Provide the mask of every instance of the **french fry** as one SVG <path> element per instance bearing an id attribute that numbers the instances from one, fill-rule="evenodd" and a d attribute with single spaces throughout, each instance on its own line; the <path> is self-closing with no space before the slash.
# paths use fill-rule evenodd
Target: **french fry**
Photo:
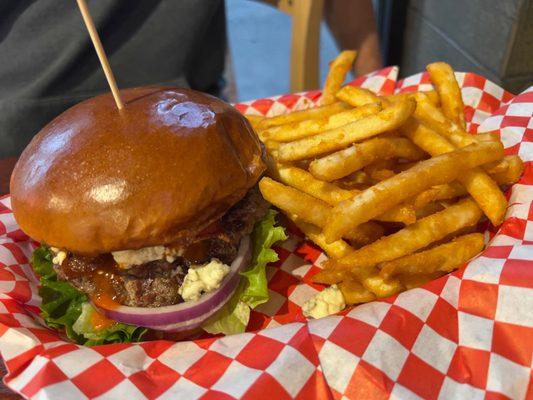
<path id="1" fill-rule="evenodd" d="M 479 205 L 493 225 L 496 226 L 500 225 L 503 221 L 508 203 L 506 198 L 496 182 L 480 168 L 475 168 L 458 177 L 457 180 L 466 188 L 469 193 Z"/>
<path id="2" fill-rule="evenodd" d="M 335 183 L 342 187 L 347 188 L 355 188 L 359 190 L 361 187 L 366 188 L 372 185 L 372 181 L 364 171 L 360 170 L 353 173 L 346 177 L 336 181 Z"/>
<path id="3" fill-rule="evenodd" d="M 417 146 L 432 156 L 435 156 L 453 151 L 458 147 L 450 143 L 451 142 L 439 134 L 414 118 L 410 118 L 406 122 L 400 129 L 401 134 L 408 138 Z"/>
<path id="4" fill-rule="evenodd" d="M 360 107 L 367 104 L 380 103 L 383 108 L 389 105 L 389 101 L 384 98 L 379 97 L 374 93 L 367 89 L 358 87 L 350 86 L 345 86 L 337 92 L 336 97 L 340 100 L 354 107 Z"/>
<path id="5" fill-rule="evenodd" d="M 353 230 L 359 225 L 382 214 L 407 199 L 435 185 L 451 182 L 464 172 L 479 165 L 495 160 L 503 156 L 503 146 L 499 143 L 486 142 L 461 148 L 421 162 L 409 169 L 389 179 L 380 182 L 357 195 L 353 198 L 342 202 L 336 206 L 330 214 L 329 218 L 324 230 L 327 241 L 334 241 L 341 237 L 347 232 Z"/>
<path id="6" fill-rule="evenodd" d="M 474 168 L 457 177 L 457 179 L 467 190 L 480 206 L 486 215 L 495 226 L 499 225 L 503 220 L 507 206 L 507 200 L 494 180 L 487 175 L 481 168 Z M 411 118 L 401 129 L 402 134 L 409 138 L 419 147 L 431 155 L 435 156 L 454 151 L 455 147 L 447 140 L 431 129 Z M 501 142 L 485 142 L 482 144 L 493 143 L 497 144 Z"/>
<path id="7" fill-rule="evenodd" d="M 246 118 L 250 123 L 254 129 L 258 129 L 259 126 L 261 122 L 265 117 L 264 116 L 254 115 L 244 115 Z"/>
<path id="8" fill-rule="evenodd" d="M 383 160 L 378 160 L 371 164 L 366 166 L 364 169 L 365 173 L 372 179 L 377 182 L 390 178 L 395 175 L 393 168 L 395 164 L 395 160 L 391 159 L 381 159 Z"/>
<path id="9" fill-rule="evenodd" d="M 311 280 L 316 283 L 326 284 L 330 285 L 339 283 L 345 281 L 355 279 L 352 275 L 349 270 L 335 270 L 330 268 L 326 268 L 311 277 Z"/>
<path id="10" fill-rule="evenodd" d="M 393 169 L 395 173 L 399 173 L 407 170 L 416 165 L 416 162 L 398 162 L 398 163 L 394 165 Z"/>
<path id="11" fill-rule="evenodd" d="M 369 166 L 365 168 L 365 172 L 374 180 L 378 182 L 381 181 L 388 179 L 394 176 L 395 172 L 391 169 L 381 168 L 383 169 L 377 168 L 376 168 L 372 165 Z"/>
<path id="12" fill-rule="evenodd" d="M 450 65 L 443 62 L 438 62 L 427 65 L 427 69 L 431 81 L 435 87 L 438 94 L 441 100 L 442 105 L 442 109 L 446 117 L 447 117 L 464 129 L 466 127 L 464 115 L 464 106 L 460 89 L 453 70 Z"/>
<path id="13" fill-rule="evenodd" d="M 281 161 L 291 161 L 310 158 L 344 148 L 352 143 L 364 140 L 385 132 L 393 130 L 397 128 L 414 112 L 415 104 L 413 100 L 408 99 L 404 102 L 401 102 L 385 109 L 374 115 L 368 116 L 362 119 L 335 129 L 324 132 L 311 137 L 298 140 L 293 142 L 281 144 L 279 148 L 279 157 Z"/>
<path id="14" fill-rule="evenodd" d="M 417 107 L 415 113 L 415 117 L 442 136 L 446 138 L 456 146 L 463 147 L 478 142 L 476 136 L 468 134 L 462 127 L 446 117 L 439 109 L 435 107 L 426 99 L 417 102 Z"/>
<path id="15" fill-rule="evenodd" d="M 392 171 L 397 162 L 398 161 L 392 158 L 385 158 L 383 159 L 379 159 L 369 165 L 365 167 L 367 171 L 386 169 L 390 170 Z"/>
<path id="16" fill-rule="evenodd" d="M 388 222 L 398 222 L 407 225 L 411 224 L 416 221 L 416 211 L 412 204 L 404 204 L 393 208 L 376 218 L 377 221 Z M 360 191 L 357 187 L 364 189 L 368 188 L 369 185 L 363 185 L 367 183 L 370 184 L 371 182 L 370 178 L 362 171 L 358 171 L 351 175 L 353 180 L 347 181 L 337 181 L 336 184 L 338 188 L 346 190 L 354 195 Z M 330 197 L 326 195 L 325 197 L 321 199 L 332 205 L 336 205 L 331 201 L 325 199 Z M 313 194 L 306 190 L 306 193 L 313 195 Z M 319 198 L 315 193 L 315 197 Z M 280 179 L 278 175 L 278 179 Z"/>
<path id="17" fill-rule="evenodd" d="M 486 132 L 482 133 L 478 133 L 474 136 L 477 141 L 500 141 L 500 139 L 499 135 L 495 132 Z"/>
<path id="18" fill-rule="evenodd" d="M 421 160 L 425 157 L 425 153 L 416 146 L 409 140 L 402 138 L 389 137 L 385 138 L 378 137 L 365 141 L 315 160 L 310 163 L 309 169 L 312 174 L 319 179 L 327 181 L 332 181 L 346 176 L 378 160 L 394 158 L 400 158 L 415 161 Z"/>
<path id="19" fill-rule="evenodd" d="M 437 185 L 428 189 L 424 191 L 419 194 L 414 198 L 413 203 L 415 209 L 422 209 L 428 204 L 435 201 L 442 200 L 447 200 L 452 199 L 466 195 L 467 193 L 466 189 L 462 185 L 457 182 L 451 182 L 448 184 Z"/>
<path id="20" fill-rule="evenodd" d="M 278 168 L 280 180 L 287 185 L 292 186 L 327 203 L 332 206 L 337 204 L 342 201 L 352 197 L 360 191 L 342 189 L 334 184 L 322 181 L 317 179 L 310 173 L 302 169 L 290 166 L 283 166 L 283 165 Z"/>
<path id="21" fill-rule="evenodd" d="M 474 233 L 458 237 L 451 242 L 439 245 L 430 249 L 402 257 L 395 260 L 383 263 L 380 270 L 380 276 L 386 279 L 399 274 L 427 274 L 435 272 L 442 272 L 447 273 L 457 268 L 482 251 L 484 247 L 484 236 L 480 233 Z"/>
<path id="22" fill-rule="evenodd" d="M 446 207 L 444 206 L 442 201 L 434 201 L 436 202 L 431 202 L 420 208 L 417 208 L 415 213 L 417 221 L 418 220 L 441 211 Z"/>
<path id="23" fill-rule="evenodd" d="M 422 93 L 426 96 L 428 100 L 432 105 L 436 107 L 440 107 L 441 106 L 441 102 L 439 94 L 434 90 L 430 90 L 430 91 L 419 92 Z"/>
<path id="24" fill-rule="evenodd" d="M 342 293 L 345 300 L 346 304 L 352 305 L 369 302 L 375 300 L 376 296 L 372 292 L 365 288 L 362 284 L 357 281 L 353 279 L 351 279 L 340 282 L 338 286 Z"/>
<path id="25" fill-rule="evenodd" d="M 512 157 L 516 157 L 518 156 L 506 156 L 501 160 L 490 163 L 484 165 L 483 168 L 488 174 L 494 174 L 506 171 L 509 169 L 509 165 L 510 159 Z"/>
<path id="26" fill-rule="evenodd" d="M 515 155 L 509 155 L 504 157 L 501 161 L 493 163 L 489 163 L 483 166 L 486 172 L 492 175 L 502 173 L 508 171 L 509 169 L 516 168 L 516 166 L 524 164 L 523 163 L 519 156 Z"/>
<path id="27" fill-rule="evenodd" d="M 435 272 L 428 274 L 410 275 L 404 274 L 406 275 L 398 275 L 398 279 L 405 288 L 409 290 L 410 289 L 422 286 L 423 285 L 444 275 L 444 272 Z"/>
<path id="28" fill-rule="evenodd" d="M 380 111 L 380 106 L 373 104 L 367 104 L 357 108 L 344 111 L 328 116 L 315 119 L 311 119 L 273 127 L 262 131 L 261 136 L 263 141 L 274 140 L 280 142 L 288 142 L 314 135 L 323 131 L 334 129 L 376 113 Z"/>
<path id="29" fill-rule="evenodd" d="M 279 149 L 280 143 L 276 141 L 272 140 L 268 140 L 263 142 L 268 151 L 275 157 L 276 157 L 277 150 Z"/>
<path id="30" fill-rule="evenodd" d="M 324 250 L 329 257 L 336 259 L 340 258 L 355 250 L 348 243 L 343 240 L 339 240 L 330 244 L 326 243 L 321 229 L 314 225 L 302 221 L 293 215 L 287 215 L 303 233 L 312 241 Z"/>
<path id="31" fill-rule="evenodd" d="M 399 222 L 408 225 L 413 223 L 417 221 L 417 216 L 416 211 L 413 206 L 409 204 L 399 205 L 376 217 L 376 220 L 386 222 Z"/>
<path id="32" fill-rule="evenodd" d="M 325 202 L 333 206 L 344 200 L 349 199 L 360 192 L 354 189 L 350 190 L 342 189 L 334 184 L 318 180 L 312 176 L 309 172 L 299 168 L 290 166 L 277 165 L 276 170 L 276 177 L 284 183 Z M 396 222 L 401 222 L 407 224 L 414 222 L 416 218 L 414 210 L 411 206 L 401 206 L 390 210 L 377 218 L 379 221 Z M 376 235 L 370 235 L 371 238 Z"/>
<path id="33" fill-rule="evenodd" d="M 428 247 L 433 247 L 447 243 L 458 237 L 474 233 L 478 233 L 478 228 L 475 224 L 471 226 L 465 227 L 458 230 L 433 243 Z M 454 204 L 448 204 L 445 208 L 449 207 L 450 206 Z"/>
<path id="34" fill-rule="evenodd" d="M 366 245 L 373 242 L 378 239 L 384 235 L 384 228 L 376 223 L 371 221 L 365 223 L 360 225 L 355 229 L 345 234 L 345 238 L 351 241 L 355 245 L 359 246 Z"/>
<path id="35" fill-rule="evenodd" d="M 329 214 L 331 209 L 326 203 L 296 189 L 289 186 L 284 185 L 269 178 L 263 177 L 259 183 L 259 188 L 264 198 L 271 203 L 288 214 L 294 215 L 298 218 L 306 222 L 322 227 Z"/>
<path id="36" fill-rule="evenodd" d="M 330 64 L 329 71 L 325 81 L 321 102 L 324 105 L 330 104 L 336 101 L 335 95 L 339 90 L 344 81 L 347 74 L 350 70 L 357 56 L 357 52 L 355 51 L 346 50 L 341 52 Z"/>
<path id="37" fill-rule="evenodd" d="M 516 156 L 509 156 L 505 159 L 507 162 L 507 169 L 496 172 L 490 174 L 497 184 L 502 185 L 510 185 L 516 183 L 520 178 L 524 170 L 524 164 L 520 157 Z"/>
<path id="38" fill-rule="evenodd" d="M 315 225 L 319 227 L 323 227 L 332 208 L 327 203 L 290 186 L 285 185 L 264 176 L 259 183 L 259 188 L 263 196 L 266 200 L 285 212 L 305 222 Z M 375 223 L 369 222 L 345 233 L 346 238 L 360 244 L 365 244 L 375 240 L 383 234 L 382 228 Z"/>
<path id="39" fill-rule="evenodd" d="M 377 273 L 374 274 L 363 279 L 362 283 L 365 288 L 376 295 L 377 298 L 383 298 L 391 296 L 399 292 L 403 289 L 401 282 L 397 279 L 390 279 L 386 280 Z"/>
<path id="40" fill-rule="evenodd" d="M 340 271 L 330 268 L 324 269 L 312 277 L 312 281 L 319 283 L 332 284 L 337 283 L 345 299 L 346 303 L 350 305 L 368 302 L 380 298 L 387 297 L 399 292 L 404 288 L 399 279 L 391 279 L 385 280 L 377 272 L 365 277 L 360 283 L 356 278 L 345 271 Z"/>
<path id="41" fill-rule="evenodd" d="M 424 99 L 430 102 L 433 106 L 438 107 L 440 106 L 440 100 L 439 96 L 435 90 L 429 90 L 431 91 L 415 92 L 409 92 L 401 93 L 393 95 L 383 97 L 388 101 L 393 103 L 401 100 L 408 97 L 411 97 L 415 99 L 420 99 L 422 95 Z"/>
<path id="42" fill-rule="evenodd" d="M 393 234 L 383 237 L 377 241 L 359 249 L 336 261 L 334 270 L 338 273 L 347 269 L 361 279 L 368 277 L 375 265 L 408 255 L 433 243 L 444 237 L 465 227 L 475 225 L 482 216 L 481 210 L 473 200 L 465 199 L 437 213 L 422 219 L 413 224 L 408 226 Z"/>
<path id="43" fill-rule="evenodd" d="M 380 135 L 380 137 L 387 138 L 396 138 L 401 137 L 401 134 L 398 129 L 393 130 L 388 132 L 386 132 Z"/>
<path id="44" fill-rule="evenodd" d="M 311 108 L 304 110 L 296 111 L 272 117 L 266 117 L 258 124 L 259 134 L 260 136 L 261 131 L 275 126 L 303 121 L 310 119 L 317 119 L 322 118 L 342 112 L 350 109 L 353 107 L 341 102 L 337 102 L 324 106 Z"/>
<path id="45" fill-rule="evenodd" d="M 445 117 L 443 113 L 430 104 L 426 98 L 417 104 L 417 109 L 414 114 L 421 121 L 440 135 L 446 138 L 456 147 L 463 147 L 472 144 L 484 141 L 500 141 L 498 136 L 493 133 L 486 133 L 475 135 L 470 135 L 459 126 Z M 499 170 L 504 171 L 507 167 L 506 165 L 507 161 L 506 158 L 489 164 L 483 167 L 486 171 L 495 173 Z"/>
<path id="46" fill-rule="evenodd" d="M 472 135 L 465 131 L 464 127 L 448 117 L 445 113 L 432 104 L 425 92 L 417 94 L 415 98 L 417 102 L 417 108 L 415 112 L 415 117 L 442 136 L 447 139 L 456 146 L 463 147 L 481 141 L 500 141 L 499 135 L 494 132 L 489 132 Z"/>
<path id="47" fill-rule="evenodd" d="M 466 195 L 468 193 L 465 187 L 458 182 L 450 182 L 452 183 L 435 186 L 421 193 L 414 198 L 413 203 L 415 209 L 420 209 L 433 201 L 446 200 L 452 199 Z M 523 161 L 517 156 L 511 155 L 504 158 L 505 163 L 502 163 L 497 166 L 494 171 L 489 171 L 489 176 L 499 185 L 508 185 L 516 183 L 520 177 L 523 171 Z"/>

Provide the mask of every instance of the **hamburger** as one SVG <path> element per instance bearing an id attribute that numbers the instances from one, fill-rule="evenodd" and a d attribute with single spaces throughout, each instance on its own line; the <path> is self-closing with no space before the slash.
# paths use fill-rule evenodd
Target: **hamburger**
<path id="1" fill-rule="evenodd" d="M 248 321 L 250 309 L 268 300 L 264 265 L 277 257 L 270 248 L 275 241 L 285 239 L 283 229 L 275 226 L 275 215 L 257 190 L 257 182 L 265 170 L 264 149 L 247 120 L 235 109 L 217 98 L 191 90 L 168 87 L 144 87 L 120 91 L 127 106 L 118 112 L 111 94 L 100 95 L 77 104 L 57 117 L 39 132 L 23 152 L 13 171 L 10 186 L 13 213 L 22 230 L 42 245 L 35 251 L 32 264 L 41 281 L 42 316 L 50 326 L 65 330 L 68 336 L 80 343 L 91 344 L 142 340 L 148 332 L 177 332 L 179 336 L 189 336 L 203 329 L 213 333 L 236 333 L 244 330 Z"/>

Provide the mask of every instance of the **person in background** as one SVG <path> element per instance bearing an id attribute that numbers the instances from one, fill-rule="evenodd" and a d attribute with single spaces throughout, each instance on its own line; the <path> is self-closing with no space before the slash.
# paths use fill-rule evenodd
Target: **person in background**
<path id="1" fill-rule="evenodd" d="M 376 70 L 382 67 L 382 58 L 380 52 L 380 45 L 376 25 L 376 21 L 373 9 L 372 0 L 326 0 L 324 8 L 324 17 L 336 41 L 338 46 L 341 50 L 350 49 L 355 49 L 359 52 L 355 64 L 355 75 L 362 75 Z"/>
<path id="2" fill-rule="evenodd" d="M 84 100 L 109 90 L 98 60 L 75 1 L 39 0 L 0 0 L 0 103 L 0 159 L 18 156 L 31 139 L 43 126 L 69 107 Z M 221 92 L 227 42 L 224 0 L 88 0 L 88 5 L 117 80 L 118 86 L 123 88 L 145 85 L 168 85 L 186 87 L 217 95 Z M 371 0 L 326 0 L 324 15 L 340 47 L 358 49 L 360 53 L 356 65 L 356 74 L 366 73 L 381 66 L 376 29 Z"/>
<path id="3" fill-rule="evenodd" d="M 106 80 L 75 0 L 0 0 L 0 159 L 18 155 L 41 128 L 64 110 L 84 100 L 109 90 Z M 87 0 L 88 6 L 116 77 L 118 86 L 122 88 L 146 85 L 167 85 L 187 87 L 217 95 L 220 91 L 226 51 L 226 25 L 224 0 Z"/>

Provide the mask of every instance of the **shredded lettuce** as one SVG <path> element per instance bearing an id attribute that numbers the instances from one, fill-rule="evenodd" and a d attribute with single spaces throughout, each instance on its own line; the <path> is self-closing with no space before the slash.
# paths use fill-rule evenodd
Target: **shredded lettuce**
<path id="1" fill-rule="evenodd" d="M 97 311 L 91 306 L 86 295 L 68 283 L 57 279 L 57 275 L 53 268 L 52 255 L 48 247 L 41 246 L 34 251 L 32 262 L 35 271 L 39 274 L 41 286 L 38 293 L 42 298 L 41 315 L 48 326 L 59 330 L 64 329 L 68 337 L 79 344 L 90 345 L 113 343 L 139 342 L 148 329 L 115 322 L 110 326 L 103 329 L 96 329 L 91 325 L 92 314 Z"/>
<path id="2" fill-rule="evenodd" d="M 217 315 L 218 320 L 208 321 L 202 328 L 210 334 L 234 334 L 244 332 L 249 320 L 250 310 L 268 301 L 269 297 L 268 290 L 268 283 L 266 277 L 266 264 L 278 261 L 278 254 L 271 248 L 276 242 L 286 240 L 287 236 L 282 226 L 276 226 L 276 211 L 270 209 L 262 220 L 257 222 L 251 236 L 253 247 L 253 254 L 250 266 L 247 270 L 241 273 L 243 279 L 240 286 L 230 300 Z"/>

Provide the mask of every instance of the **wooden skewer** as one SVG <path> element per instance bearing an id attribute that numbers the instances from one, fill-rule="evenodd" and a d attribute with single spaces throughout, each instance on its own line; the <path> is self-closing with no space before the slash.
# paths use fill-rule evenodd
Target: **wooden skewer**
<path id="1" fill-rule="evenodd" d="M 85 0 L 77 0 L 79 8 L 97 54 L 111 90 L 118 109 L 120 110 L 124 108 L 124 104 L 122 101 L 115 79 L 114 75 L 110 67 L 108 60 L 91 16 L 86 3 Z"/>

